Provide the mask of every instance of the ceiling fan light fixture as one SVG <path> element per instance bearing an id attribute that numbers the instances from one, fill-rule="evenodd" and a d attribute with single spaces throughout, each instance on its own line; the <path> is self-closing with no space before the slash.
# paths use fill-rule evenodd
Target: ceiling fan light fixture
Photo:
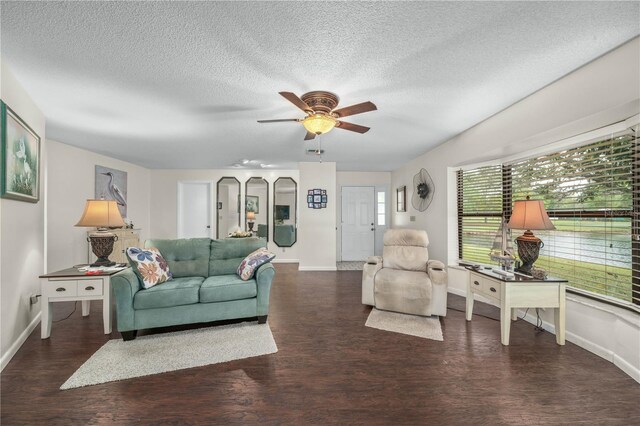
<path id="1" fill-rule="evenodd" d="M 329 115 L 323 114 L 312 114 L 301 121 L 303 125 L 307 131 L 316 134 L 324 134 L 332 130 L 337 124 L 337 120 L 333 117 Z"/>

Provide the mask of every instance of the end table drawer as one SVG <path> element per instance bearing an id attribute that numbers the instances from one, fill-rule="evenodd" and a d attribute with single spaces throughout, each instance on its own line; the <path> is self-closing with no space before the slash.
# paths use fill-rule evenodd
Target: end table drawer
<path id="1" fill-rule="evenodd" d="M 500 284 L 491 280 L 485 279 L 483 279 L 483 291 L 486 295 L 495 299 L 499 300 L 501 299 L 500 290 Z"/>
<path id="2" fill-rule="evenodd" d="M 471 283 L 470 283 L 472 291 L 481 295 L 495 299 L 499 301 L 501 298 L 501 292 L 500 283 L 494 281 L 477 275 L 478 274 L 472 274 L 470 277 Z"/>
<path id="3" fill-rule="evenodd" d="M 51 281 L 46 284 L 43 289 L 43 294 L 50 298 L 63 297 L 73 297 L 77 295 L 77 281 Z"/>
<path id="4" fill-rule="evenodd" d="M 103 295 L 103 284 L 102 280 L 98 279 L 96 280 L 79 280 L 77 283 L 77 296 L 88 296 Z"/>

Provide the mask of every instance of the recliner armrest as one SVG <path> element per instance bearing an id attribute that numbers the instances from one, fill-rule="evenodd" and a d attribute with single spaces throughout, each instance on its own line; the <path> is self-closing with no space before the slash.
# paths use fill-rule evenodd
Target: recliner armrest
<path id="1" fill-rule="evenodd" d="M 382 265 L 383 263 L 383 258 L 380 256 L 369 256 L 367 259 L 367 264 L 378 265 L 376 264 Z"/>
<path id="2" fill-rule="evenodd" d="M 443 262 L 436 260 L 429 260 L 427 263 L 427 272 L 433 284 L 447 285 L 448 281 L 448 277 L 445 264 Z"/>

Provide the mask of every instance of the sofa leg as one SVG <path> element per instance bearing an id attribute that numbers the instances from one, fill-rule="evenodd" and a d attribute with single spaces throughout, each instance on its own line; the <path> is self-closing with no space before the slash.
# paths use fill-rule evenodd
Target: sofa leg
<path id="1" fill-rule="evenodd" d="M 137 330 L 130 330 L 132 331 L 127 331 L 121 332 L 121 334 L 124 342 L 125 341 L 130 341 L 135 339 L 137 335 Z"/>
<path id="2" fill-rule="evenodd" d="M 263 315 L 265 316 L 258 316 L 258 324 L 265 324 L 267 321 L 267 315 Z"/>

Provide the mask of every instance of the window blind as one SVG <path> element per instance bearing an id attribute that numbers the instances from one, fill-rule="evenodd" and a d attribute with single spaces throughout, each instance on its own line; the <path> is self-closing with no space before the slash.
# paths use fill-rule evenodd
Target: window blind
<path id="1" fill-rule="evenodd" d="M 550 275 L 568 279 L 571 287 L 640 305 L 640 158 L 637 135 L 631 131 L 622 135 L 566 150 L 510 163 L 502 166 L 491 166 L 458 172 L 458 200 L 459 256 L 467 260 L 490 263 L 488 252 L 502 215 L 509 219 L 513 200 L 523 199 L 528 195 L 535 199 L 542 199 L 556 230 L 534 232 L 545 244 L 535 265 L 548 271 Z M 519 236 L 520 231 L 513 230 L 513 237 Z"/>
<path id="2" fill-rule="evenodd" d="M 500 165 L 482 167 L 474 170 L 458 171 L 458 218 L 459 258 L 482 263 L 489 263 L 489 254 L 495 235 L 499 228 L 501 220 L 503 207 L 502 174 L 502 169 Z"/>

